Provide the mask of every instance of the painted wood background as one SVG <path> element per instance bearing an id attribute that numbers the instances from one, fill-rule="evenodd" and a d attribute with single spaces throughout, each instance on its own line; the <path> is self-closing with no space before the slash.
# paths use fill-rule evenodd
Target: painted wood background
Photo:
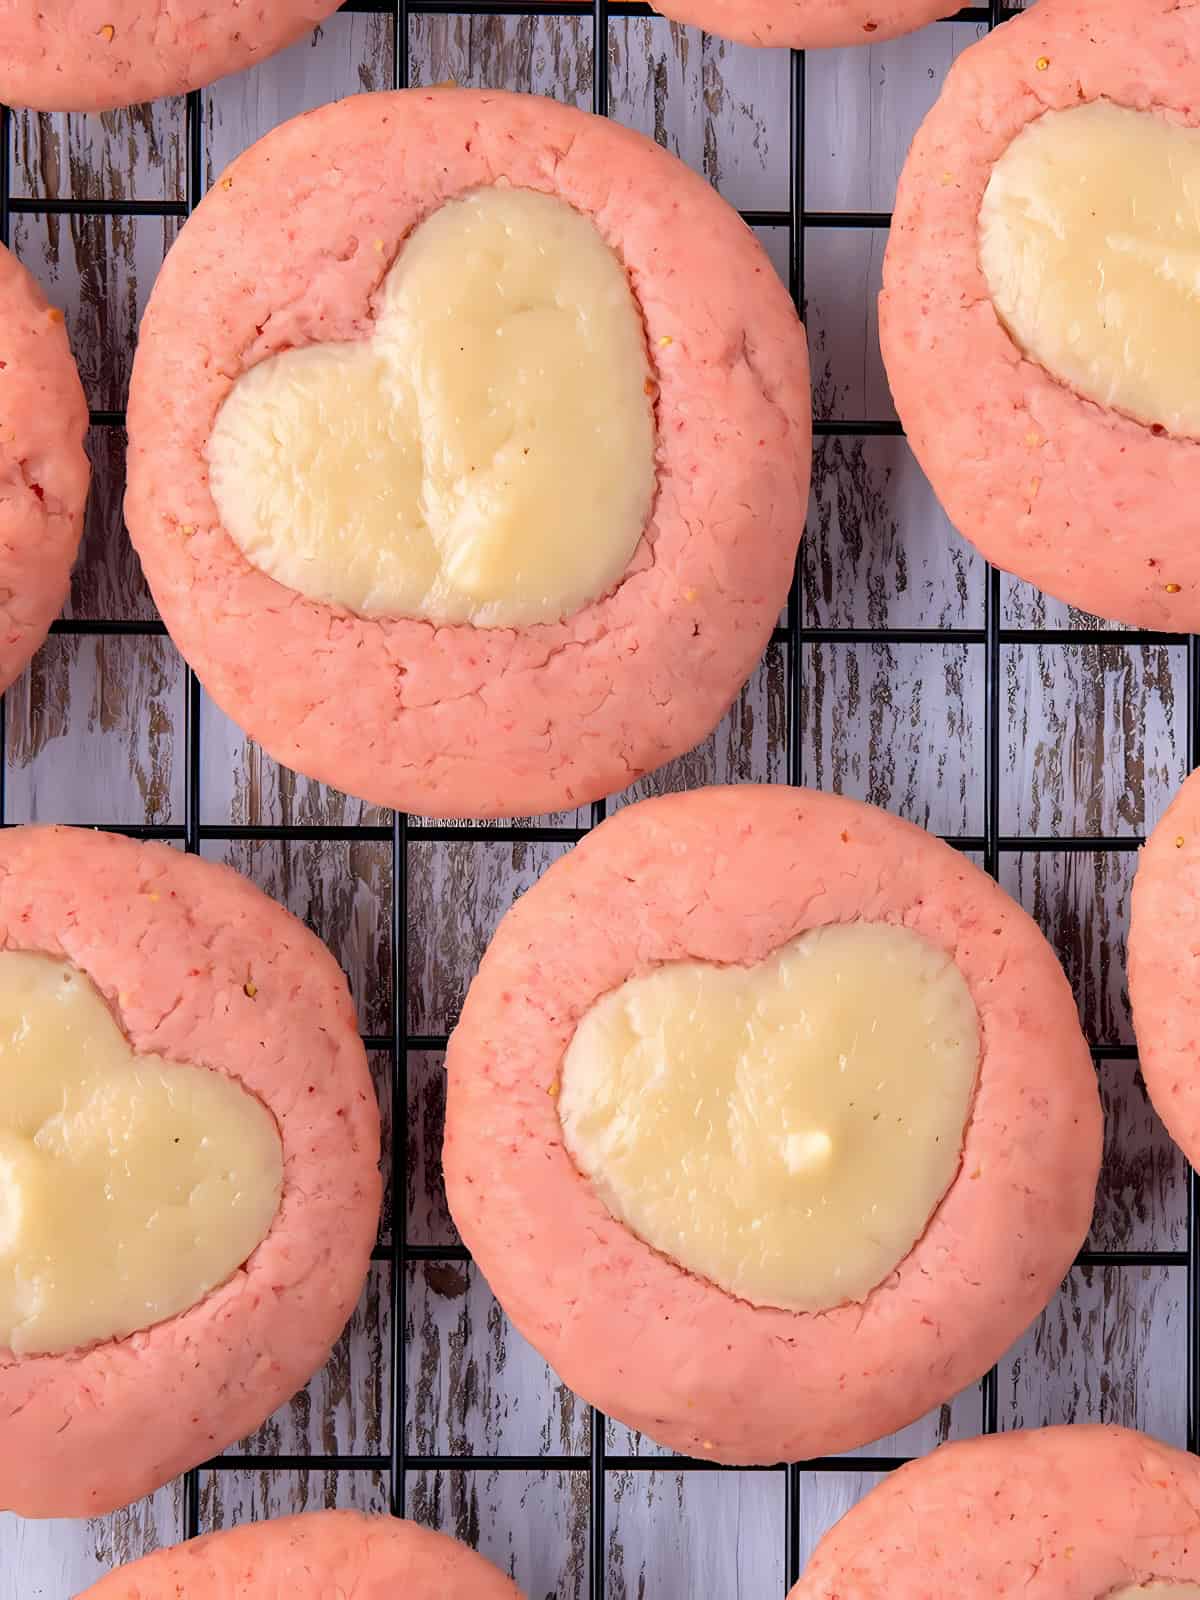
<path id="1" fill-rule="evenodd" d="M 885 234 L 876 226 L 807 229 L 805 279 L 819 418 L 849 429 L 820 438 L 801 570 L 799 694 L 789 697 L 789 646 L 775 643 L 722 726 L 699 750 L 637 786 L 636 795 L 709 780 L 786 779 L 793 748 L 808 782 L 864 797 L 948 835 L 975 841 L 984 832 L 985 652 L 980 641 L 927 644 L 821 638 L 822 629 L 984 628 L 987 578 L 983 564 L 950 530 L 901 438 L 855 432 L 854 423 L 892 420 L 872 310 Z M 1041 843 L 1003 853 L 1000 876 L 1055 940 L 1101 1063 L 1109 1148 L 1091 1243 L 1095 1251 L 1185 1248 L 1187 1168 L 1154 1119 L 1133 1061 L 1122 963 L 1134 840 L 1155 821 L 1186 768 L 1186 649 L 1088 638 L 1096 623 L 1005 579 L 1001 592 L 1004 627 L 1069 629 L 1061 642 L 1004 645 L 1001 660 L 1001 833 Z M 170 641 L 153 633 L 95 636 L 55 635 L 6 700 L 6 818 L 179 826 L 185 817 L 184 668 Z M 436 1257 L 408 1264 L 406 1450 L 422 1456 L 587 1455 L 590 1415 L 512 1330 L 469 1262 Z M 1001 1426 L 1100 1418 L 1184 1441 L 1185 1269 L 1099 1265 L 1075 1268 L 1046 1313 L 1000 1364 Z M 390 1199 L 384 1226 L 431 1250 L 456 1244 L 440 1187 L 437 1156 L 443 1095 L 438 1040 L 452 1026 L 472 967 L 502 912 L 569 843 L 482 843 L 469 832 L 408 846 L 406 1028 L 423 1043 L 409 1055 L 407 1192 Z M 736 48 L 660 20 L 613 19 L 604 63 L 613 115 L 673 148 L 742 209 L 785 214 L 791 195 L 788 55 Z M 785 1584 L 782 1475 L 677 1470 L 667 1454 L 610 1422 L 605 1443 L 614 1455 L 656 1457 L 651 1466 L 610 1470 L 605 1487 L 606 1592 L 616 1600 L 782 1596 Z M 329 1471 L 322 1456 L 385 1456 L 392 1444 L 391 1265 L 381 1260 L 330 1366 L 199 1485 L 203 1528 L 313 1505 L 387 1506 L 386 1470 Z M 982 29 L 956 21 L 893 44 L 808 59 L 801 163 L 808 210 L 886 213 L 908 140 L 952 60 Z M 118 412 L 123 404 L 138 317 L 179 221 L 144 215 L 83 219 L 33 210 L 13 218 L 12 246 L 65 309 L 93 408 Z M 478 1544 L 537 1600 L 584 1600 L 591 1509 L 586 1471 L 472 1469 L 408 1475 L 407 1511 Z M 205 843 L 308 920 L 348 970 L 366 1035 L 388 1034 L 392 1018 L 392 846 L 380 840 Z M 172 101 L 103 116 L 13 116 L 12 194 L 25 199 L 183 201 L 186 185 L 184 104 Z M 294 50 L 204 95 L 204 179 L 279 120 L 335 96 L 391 85 L 395 44 L 390 19 L 343 13 Z M 595 74 L 590 18 L 421 16 L 410 23 L 411 76 L 548 93 L 589 107 Z M 0 1516 L 0 1600 L 64 1600 L 111 1564 L 182 1536 L 185 1497 L 177 1484 L 114 1516 L 87 1523 L 26 1523 Z M 388 816 L 277 767 L 206 701 L 201 712 L 200 810 L 203 823 L 382 825 Z M 123 433 L 103 424 L 91 436 L 96 485 L 68 616 L 77 621 L 152 621 L 153 609 L 121 527 Z M 803 1549 L 876 1480 L 851 1468 L 805 1475 L 800 1506 Z M 876 1450 L 914 1452 L 981 1428 L 981 1396 L 973 1389 Z M 764 226 L 761 237 L 782 272 L 788 265 L 787 227 Z M 1055 847 L 1055 840 L 1093 834 L 1122 846 L 1087 854 Z M 254 1458 L 279 1454 L 312 1459 L 306 1470 L 267 1471 Z M 385 1109 L 392 1097 L 388 1054 L 372 1053 Z"/>

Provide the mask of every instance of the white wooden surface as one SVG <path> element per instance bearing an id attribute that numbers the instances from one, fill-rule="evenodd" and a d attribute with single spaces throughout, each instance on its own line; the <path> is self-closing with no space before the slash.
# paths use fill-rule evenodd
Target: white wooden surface
<path id="1" fill-rule="evenodd" d="M 774 644 L 727 719 L 701 749 L 616 800 L 709 780 L 785 779 L 791 739 L 808 781 L 865 797 L 935 829 L 971 838 L 983 833 L 985 662 L 981 645 L 805 642 L 796 726 L 788 727 L 789 648 Z M 1001 681 L 1001 830 L 1010 835 L 1139 834 L 1154 822 L 1186 768 L 1185 650 L 1085 642 L 1094 622 L 1005 579 L 1004 626 L 1078 628 L 1084 642 L 1005 647 Z M 7 698 L 7 818 L 178 824 L 184 819 L 184 670 L 163 638 L 55 638 Z M 983 627 L 986 570 L 946 523 L 902 439 L 849 434 L 820 440 L 800 579 L 806 628 Z M 473 1266 L 446 1259 L 410 1263 L 407 1276 L 408 1451 L 479 1458 L 499 1453 L 587 1455 L 590 1416 L 510 1327 Z M 1001 1426 L 1104 1417 L 1182 1440 L 1184 1427 L 1185 1273 L 1177 1267 L 1075 1269 L 1050 1308 L 1000 1365 Z M 783 211 L 789 206 L 789 57 L 730 46 L 658 20 L 615 20 L 605 62 L 613 115 L 668 145 L 744 209 Z M 779 1474 L 681 1472 L 652 1445 L 610 1422 L 605 1441 L 611 1454 L 658 1457 L 653 1468 L 612 1470 L 606 1485 L 606 1592 L 617 1600 L 781 1596 L 784 1589 L 784 1481 Z M 246 1464 L 202 1475 L 202 1527 L 317 1505 L 387 1506 L 387 1472 L 324 1470 L 324 1454 L 384 1455 L 391 1448 L 391 1267 L 380 1262 L 330 1366 L 238 1450 Z M 908 140 L 953 58 L 980 33 L 975 24 L 938 24 L 907 41 L 809 58 L 806 69 L 805 202 L 811 210 L 887 212 Z M 154 218 L 85 220 L 38 215 L 15 218 L 12 244 L 65 309 L 93 406 L 122 405 L 139 310 L 177 225 Z M 539 1600 L 581 1600 L 587 1593 L 589 1486 L 584 1471 L 479 1469 L 409 1473 L 407 1511 L 480 1546 Z M 436 1037 L 451 1028 L 473 965 L 505 908 L 567 844 L 486 844 L 467 838 L 409 848 L 407 1029 Z M 347 967 L 365 1033 L 390 1030 L 392 861 L 387 843 L 206 844 L 308 920 Z M 1131 1042 L 1122 964 L 1132 853 L 1112 850 L 1093 857 L 1042 848 L 1004 856 L 1001 876 L 1061 949 L 1094 1044 Z M 13 117 L 14 195 L 178 201 L 185 194 L 184 105 L 175 101 L 101 117 Z M 394 47 L 390 20 L 344 14 L 282 56 L 204 96 L 205 179 L 279 120 L 337 95 L 391 85 Z M 891 419 L 872 310 L 885 234 L 872 227 L 809 230 L 805 258 L 818 416 L 850 421 Z M 529 89 L 590 106 L 594 72 L 589 19 L 414 18 L 410 38 L 412 79 Z M 1103 1250 L 1184 1248 L 1187 1170 L 1151 1111 L 1131 1060 L 1102 1064 L 1109 1150 L 1091 1245 Z M 27 1524 L 0 1515 L 0 1600 L 64 1600 L 109 1565 L 182 1535 L 184 1498 L 175 1484 L 146 1502 L 92 1523 Z M 206 701 L 201 709 L 203 822 L 381 824 L 386 815 L 278 768 Z M 121 529 L 122 434 L 98 427 L 91 442 L 97 482 L 69 615 L 89 619 L 146 619 L 153 611 Z M 409 1058 L 408 1183 L 396 1221 L 415 1245 L 456 1243 L 440 1187 L 441 1055 L 426 1049 Z M 805 1473 L 799 1518 L 803 1551 L 875 1480 L 869 1472 Z M 864 1454 L 922 1451 L 982 1425 L 977 1389 Z M 248 1458 L 278 1453 L 314 1458 L 311 1470 L 268 1471 Z M 787 270 L 787 232 L 761 231 L 778 267 Z M 386 1052 L 372 1057 L 385 1107 L 392 1093 Z"/>

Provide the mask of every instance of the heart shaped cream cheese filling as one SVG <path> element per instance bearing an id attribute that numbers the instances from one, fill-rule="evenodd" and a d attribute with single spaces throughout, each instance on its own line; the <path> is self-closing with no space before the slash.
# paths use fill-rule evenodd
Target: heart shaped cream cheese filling
<path id="1" fill-rule="evenodd" d="M 810 1312 L 863 1299 L 895 1269 L 918 1239 L 958 1170 L 981 1055 L 979 1021 L 967 983 L 952 958 L 919 935 L 891 924 L 858 922 L 805 932 L 753 968 L 686 962 L 668 964 L 605 995 L 582 1017 L 564 1055 L 557 1102 L 567 1150 L 616 1218 L 680 1265 L 753 1304 Z"/>
<path id="2" fill-rule="evenodd" d="M 188 1309 L 241 1266 L 266 1235 L 279 1208 L 283 1168 L 281 1140 L 270 1112 L 224 1073 L 133 1052 L 101 996 L 80 969 L 42 955 L 0 952 L 0 1346 L 21 1354 L 54 1354 L 131 1333 Z"/>
<path id="3" fill-rule="evenodd" d="M 560 620 L 614 588 L 628 567 L 649 517 L 655 488 L 654 392 L 641 317 L 627 275 L 591 220 L 560 199 L 518 188 L 489 186 L 444 204 L 413 231 L 383 281 L 372 338 L 359 343 L 326 343 L 290 350 L 262 361 L 239 378 L 216 416 L 208 447 L 210 488 L 224 527 L 254 566 L 309 598 L 345 606 L 359 613 L 508 627 Z"/>
<path id="4" fill-rule="evenodd" d="M 1048 111 L 1023 129 L 996 163 L 982 201 L 979 223 L 980 262 L 996 311 L 1015 344 L 1055 378 L 1088 400 L 1175 435 L 1200 437 L 1200 130 L 1179 126 L 1158 113 L 1138 111 L 1100 100 L 1062 111 Z"/>

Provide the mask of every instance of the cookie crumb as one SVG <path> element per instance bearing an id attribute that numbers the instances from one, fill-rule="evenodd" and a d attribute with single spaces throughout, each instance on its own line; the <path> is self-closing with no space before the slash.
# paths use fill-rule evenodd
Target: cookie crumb
<path id="1" fill-rule="evenodd" d="M 243 987 L 245 995 L 250 999 L 254 999 L 258 991 L 257 985 L 253 981 L 248 979 Z"/>
<path id="2" fill-rule="evenodd" d="M 1181 592 L 1181 585 L 1177 583 L 1168 583 L 1165 587 L 1165 592 L 1169 594 L 1176 594 Z"/>
<path id="3" fill-rule="evenodd" d="M 1050 65 L 1050 60 L 1047 56 L 1042 56 L 1037 59 L 1035 65 L 1037 71 L 1042 72 L 1047 71 Z"/>
<path id="4" fill-rule="evenodd" d="M 98 36 L 102 38 L 107 42 L 111 43 L 115 36 L 115 27 L 110 23 L 104 25 L 97 30 Z"/>

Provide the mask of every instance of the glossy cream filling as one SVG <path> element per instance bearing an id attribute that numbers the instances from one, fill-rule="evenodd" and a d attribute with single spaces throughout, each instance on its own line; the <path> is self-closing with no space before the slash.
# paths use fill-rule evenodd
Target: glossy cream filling
<path id="1" fill-rule="evenodd" d="M 24 1355 L 56 1353 L 131 1333 L 187 1309 L 234 1272 L 265 1237 L 278 1210 L 282 1186 L 282 1147 L 274 1121 L 263 1105 L 224 1073 L 134 1054 L 99 992 L 79 969 L 44 955 L 0 952 L 0 1346 Z"/>
<path id="2" fill-rule="evenodd" d="M 807 932 L 752 968 L 682 962 L 630 980 L 600 999 L 582 1018 L 565 1053 L 557 1102 L 567 1150 L 616 1218 L 677 1263 L 751 1303 L 809 1312 L 864 1298 L 896 1268 L 918 1239 L 957 1172 L 981 1054 L 979 1021 L 967 983 L 951 957 L 914 932 L 888 924 L 857 922 Z"/>
<path id="3" fill-rule="evenodd" d="M 1163 116 L 1098 100 L 1069 110 L 1047 112 L 1020 132 L 996 164 L 984 195 L 980 216 L 980 261 L 996 311 L 1018 347 L 1057 379 L 1089 400 L 1176 435 L 1200 436 L 1200 130 L 1180 127 Z"/>
<path id="4" fill-rule="evenodd" d="M 208 446 L 211 491 L 224 527 L 253 564 L 300 594 L 362 613 L 506 627 L 561 620 L 615 587 L 628 567 L 650 514 L 655 482 L 653 389 L 641 318 L 625 270 L 591 221 L 561 199 L 512 187 L 483 188 L 443 205 L 412 233 L 384 280 L 374 334 L 367 342 L 308 345 L 264 360 L 238 380 L 217 415 Z"/>

